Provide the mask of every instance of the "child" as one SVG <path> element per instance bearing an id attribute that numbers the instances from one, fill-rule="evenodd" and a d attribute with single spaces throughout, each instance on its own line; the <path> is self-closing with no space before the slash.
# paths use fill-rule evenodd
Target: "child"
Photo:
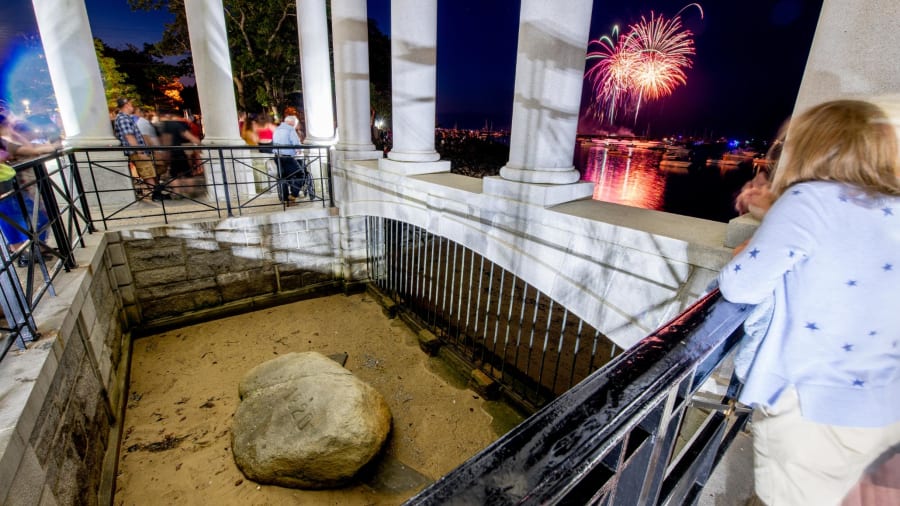
<path id="1" fill-rule="evenodd" d="M 768 504 L 839 504 L 870 464 L 900 440 L 900 308 L 895 300 L 900 281 L 900 157 L 898 142 L 899 109 L 887 101 L 881 106 L 858 100 L 838 100 L 815 106 L 791 122 L 773 177 L 771 190 L 776 200 L 751 240 L 720 273 L 718 281 L 722 295 L 731 302 L 757 304 L 774 295 L 771 322 L 749 368 L 740 401 L 755 407 L 752 424 L 757 496 Z"/>

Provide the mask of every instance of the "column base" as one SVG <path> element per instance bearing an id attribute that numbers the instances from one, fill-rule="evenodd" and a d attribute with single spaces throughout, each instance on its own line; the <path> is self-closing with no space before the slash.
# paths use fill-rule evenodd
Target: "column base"
<path id="1" fill-rule="evenodd" d="M 378 168 L 387 172 L 403 175 L 415 175 L 450 172 L 451 166 L 451 162 L 447 160 L 408 162 L 382 158 L 378 160 Z"/>
<path id="2" fill-rule="evenodd" d="M 331 146 L 335 145 L 339 141 L 336 134 L 329 137 L 320 137 L 308 135 L 303 138 L 303 144 L 318 146 Z"/>
<path id="3" fill-rule="evenodd" d="M 506 165 L 500 169 L 500 176 L 507 180 L 525 183 L 554 184 L 569 184 L 577 182 L 581 178 L 580 174 L 574 167 L 548 168 L 538 168 L 528 169 L 516 168 Z"/>
<path id="4" fill-rule="evenodd" d="M 579 182 L 567 184 L 551 184 L 527 183 L 507 180 L 497 176 L 483 177 L 483 193 L 487 195 L 494 195 L 503 198 L 518 201 L 543 207 L 548 207 L 567 202 L 589 198 L 593 195 L 594 183 L 590 182 Z"/>
<path id="5" fill-rule="evenodd" d="M 440 160 L 440 154 L 435 151 L 407 152 L 395 150 L 391 150 L 387 155 L 387 158 L 394 161 L 403 162 L 434 162 Z"/>

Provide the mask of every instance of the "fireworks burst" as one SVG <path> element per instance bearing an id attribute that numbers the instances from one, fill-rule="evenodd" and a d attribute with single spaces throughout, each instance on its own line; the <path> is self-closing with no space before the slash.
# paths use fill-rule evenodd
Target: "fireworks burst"
<path id="1" fill-rule="evenodd" d="M 686 83 L 685 69 L 692 68 L 691 58 L 695 53 L 691 31 L 682 27 L 681 14 L 687 7 L 696 6 L 702 18 L 703 12 L 699 4 L 693 3 L 683 7 L 671 20 L 651 12 L 649 19 L 643 16 L 640 22 L 629 26 L 628 34 L 618 34 L 618 27 L 614 27 L 611 36 L 603 36 L 590 42 L 590 46 L 595 48 L 587 53 L 587 59 L 593 62 L 585 75 L 591 81 L 594 94 L 593 110 L 602 119 L 608 119 L 611 123 L 620 109 L 634 109 L 635 119 L 643 102 L 663 98 L 671 94 L 677 86 Z"/>

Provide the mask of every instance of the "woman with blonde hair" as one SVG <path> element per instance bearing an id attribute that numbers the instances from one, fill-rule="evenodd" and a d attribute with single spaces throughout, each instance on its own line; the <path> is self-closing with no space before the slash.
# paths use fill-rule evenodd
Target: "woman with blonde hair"
<path id="1" fill-rule="evenodd" d="M 815 106 L 791 121 L 773 174 L 771 192 L 775 199 L 754 236 L 721 272 L 718 281 L 722 295 L 731 302 L 757 304 L 772 298 L 774 305 L 769 326 L 750 363 L 739 401 L 754 406 L 753 423 L 756 495 L 766 504 L 817 505 L 840 504 L 868 467 L 900 442 L 900 308 L 895 300 L 900 282 L 900 153 L 897 126 L 900 122 L 900 107 L 892 100 L 836 100 Z"/>

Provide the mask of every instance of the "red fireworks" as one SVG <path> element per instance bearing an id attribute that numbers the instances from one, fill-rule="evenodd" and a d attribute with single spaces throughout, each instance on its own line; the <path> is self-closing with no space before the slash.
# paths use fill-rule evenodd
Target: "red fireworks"
<path id="1" fill-rule="evenodd" d="M 697 6 L 702 19 L 703 13 L 699 4 L 694 3 L 682 8 L 671 20 L 651 12 L 649 19 L 642 15 L 640 23 L 630 25 L 628 34 L 618 35 L 618 28 L 614 27 L 612 36 L 603 36 L 590 42 L 595 49 L 588 52 L 587 59 L 594 62 L 585 75 L 590 79 L 594 93 L 593 110 L 601 118 L 613 123 L 617 110 L 635 110 L 635 118 L 643 101 L 659 99 L 670 95 L 678 85 L 686 83 L 685 69 L 692 68 L 691 58 L 695 53 L 691 31 L 682 27 L 680 14 L 688 7 Z"/>

